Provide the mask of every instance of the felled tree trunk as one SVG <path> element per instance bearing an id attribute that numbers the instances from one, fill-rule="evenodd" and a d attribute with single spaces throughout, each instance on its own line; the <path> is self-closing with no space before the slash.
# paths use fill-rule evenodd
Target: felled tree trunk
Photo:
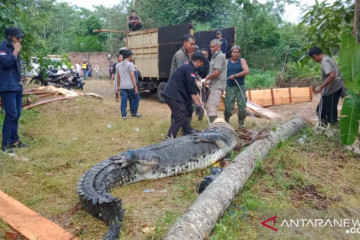
<path id="1" fill-rule="evenodd" d="M 210 234 L 217 221 L 224 213 L 231 203 L 233 199 L 240 191 L 253 172 L 256 162 L 264 159 L 271 149 L 276 146 L 281 141 L 295 134 L 305 126 L 305 122 L 300 118 L 296 118 L 285 123 L 277 127 L 275 132 L 271 131 L 267 138 L 254 142 L 235 158 L 233 162 L 227 167 L 213 183 L 208 186 L 205 190 L 175 224 L 170 230 L 165 240 L 175 240 L 184 239 L 188 240 L 203 239 Z"/>

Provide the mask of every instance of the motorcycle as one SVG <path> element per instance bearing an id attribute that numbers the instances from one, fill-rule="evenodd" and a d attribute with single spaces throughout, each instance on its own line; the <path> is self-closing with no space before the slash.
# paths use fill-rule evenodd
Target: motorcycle
<path id="1" fill-rule="evenodd" d="M 44 74 L 39 73 L 37 76 L 32 77 L 31 81 L 30 79 L 30 84 L 32 83 L 39 84 L 43 86 L 53 85 L 57 87 L 66 87 L 68 77 L 70 77 L 70 72 L 64 69 L 52 69 L 46 71 L 47 79 L 44 79 Z"/>
<path id="2" fill-rule="evenodd" d="M 79 75 L 72 70 L 74 69 L 71 69 L 70 72 L 70 76 L 68 76 L 66 84 L 66 88 L 69 89 L 71 88 L 83 90 L 83 87 L 85 84 Z"/>

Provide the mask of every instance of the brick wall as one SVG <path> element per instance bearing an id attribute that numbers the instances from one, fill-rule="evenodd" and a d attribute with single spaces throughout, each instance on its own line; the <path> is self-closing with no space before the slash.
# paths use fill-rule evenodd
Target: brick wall
<path id="1" fill-rule="evenodd" d="M 82 52 L 69 52 L 69 57 L 71 62 L 74 67 L 78 60 L 82 65 L 83 60 L 86 58 L 88 62 L 94 68 L 97 64 L 99 67 L 99 75 L 100 77 L 109 78 L 108 67 L 109 66 L 108 53 L 104 52 L 88 52 L 90 53 Z M 117 57 L 113 55 L 110 61 L 114 63 L 115 62 L 117 61 Z M 93 79 L 95 76 L 95 74 L 93 70 Z"/>

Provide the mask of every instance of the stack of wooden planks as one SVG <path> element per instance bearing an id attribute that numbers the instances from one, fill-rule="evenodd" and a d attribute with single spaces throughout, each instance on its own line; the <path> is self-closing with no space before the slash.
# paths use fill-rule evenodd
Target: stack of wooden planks
<path id="1" fill-rule="evenodd" d="M 28 109 L 41 105 L 56 101 L 68 100 L 76 97 L 83 96 L 91 96 L 102 100 L 103 98 L 100 96 L 94 93 L 82 93 L 69 90 L 62 88 L 58 88 L 54 86 L 44 86 L 36 88 L 27 90 L 23 92 L 23 96 L 27 96 L 26 101 L 23 105 L 23 109 Z"/>
<path id="2" fill-rule="evenodd" d="M 260 90 L 248 90 L 246 93 L 248 99 L 263 107 L 269 106 L 289 104 L 295 103 L 306 102 L 312 101 L 313 96 L 312 93 L 312 86 L 308 87 L 299 87 L 279 88 L 275 88 Z"/>

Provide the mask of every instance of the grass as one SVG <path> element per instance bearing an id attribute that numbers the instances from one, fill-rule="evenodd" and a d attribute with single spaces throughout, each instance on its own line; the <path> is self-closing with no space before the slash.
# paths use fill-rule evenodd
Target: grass
<path id="1" fill-rule="evenodd" d="M 113 86 L 106 81 L 90 81 L 86 83 L 86 90 L 98 93 L 104 97 L 104 101 L 88 98 L 79 98 L 64 102 L 55 102 L 35 109 L 23 111 L 20 124 L 21 139 L 31 147 L 17 151 L 18 155 L 26 157 L 31 161 L 19 161 L 5 155 L 0 155 L 0 189 L 82 239 L 101 239 L 107 230 L 107 226 L 78 207 L 77 182 L 83 173 L 97 163 L 111 156 L 123 151 L 159 142 L 165 136 L 169 126 L 170 112 L 166 105 L 158 103 L 154 95 L 143 94 L 139 111 L 144 117 L 140 119 L 132 119 L 122 120 L 119 110 L 119 104 L 113 101 Z M 358 202 L 357 198 L 359 177 L 359 162 L 355 157 L 344 150 L 337 141 L 329 139 L 321 135 L 315 135 L 309 127 L 293 138 L 280 144 L 278 148 L 274 149 L 263 162 L 258 162 L 254 172 L 242 191 L 234 200 L 231 206 L 215 227 L 210 239 L 256 239 L 256 212 L 265 209 L 281 209 L 307 207 L 314 208 L 311 204 L 301 201 L 293 201 L 290 194 L 298 188 L 315 184 L 320 192 L 328 196 L 343 195 L 343 201 L 331 203 L 328 208 L 340 208 L 346 206 L 356 208 Z M 145 181 L 112 190 L 112 194 L 122 198 L 126 211 L 121 236 L 124 240 L 137 239 L 153 240 L 162 239 L 175 221 L 192 203 L 197 198 L 196 187 L 208 173 L 209 169 L 153 181 Z M 265 119 L 254 120 L 248 117 L 245 126 L 253 128 L 257 126 L 256 120 L 264 126 L 273 126 L 277 124 Z M 203 130 L 207 124 L 193 119 L 193 126 Z M 300 145 L 297 141 L 297 137 L 307 135 L 306 144 Z M 7 224 L 0 220 L 0 233 L 10 228 Z M 237 119 L 233 116 L 231 122 L 235 128 Z M 144 189 L 154 189 L 155 192 L 144 193 Z"/>

